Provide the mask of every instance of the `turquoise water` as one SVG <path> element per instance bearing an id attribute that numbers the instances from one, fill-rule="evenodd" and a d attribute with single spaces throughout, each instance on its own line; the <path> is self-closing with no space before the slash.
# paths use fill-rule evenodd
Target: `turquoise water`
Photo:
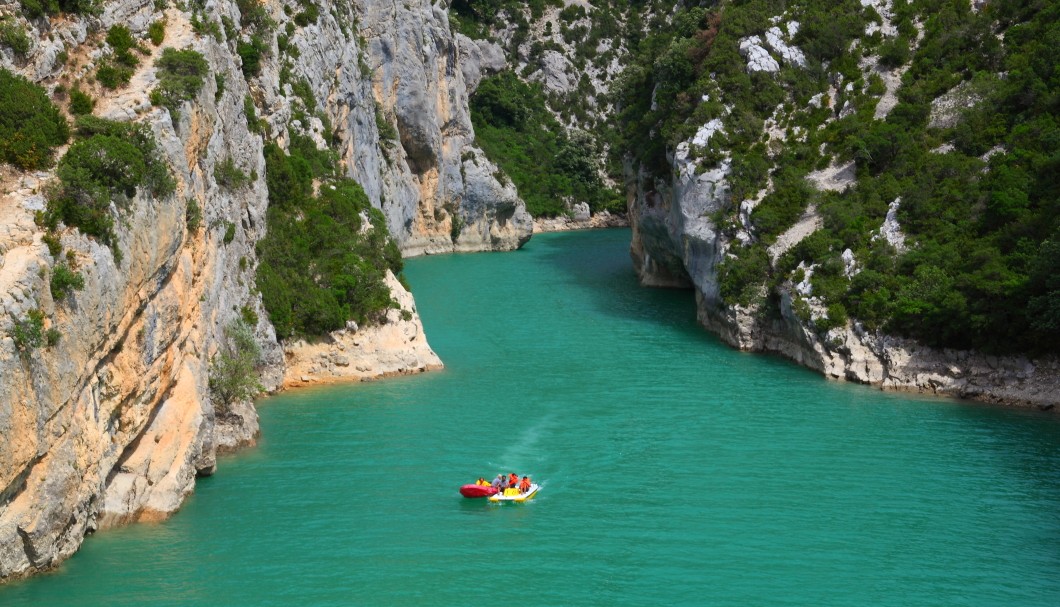
<path id="1" fill-rule="evenodd" d="M 861 386 L 833 383 L 777 358 L 736 353 L 696 327 L 691 293 L 639 289 L 628 260 L 628 230 L 536 236 L 522 252 L 422 258 L 408 261 L 407 273 L 432 343 L 447 365 L 446 371 L 382 382 L 285 393 L 260 402 L 263 434 L 259 447 L 222 460 L 218 474 L 202 481 L 180 514 L 162 524 L 134 526 L 93 536 L 58 572 L 0 588 L 0 605 L 464 605 L 485 600 L 516 600 L 532 605 L 1060 605 L 1060 419 L 1050 415 L 890 394 Z M 532 474 L 544 487 L 533 503 L 498 505 L 460 498 L 458 485 L 502 471 Z"/>

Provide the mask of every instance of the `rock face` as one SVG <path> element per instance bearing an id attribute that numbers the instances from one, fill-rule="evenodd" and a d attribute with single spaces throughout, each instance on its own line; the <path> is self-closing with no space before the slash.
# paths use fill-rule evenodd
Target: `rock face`
<path id="1" fill-rule="evenodd" d="M 0 8 L 28 33 L 32 46 L 23 58 L 0 46 L 0 64 L 50 89 L 79 82 L 97 99 L 96 116 L 145 124 L 155 135 L 177 182 L 176 193 L 162 200 L 137 195 L 117 221 L 120 263 L 109 248 L 69 227 L 59 232 L 86 283 L 60 303 L 51 297 L 49 279 L 55 263 L 32 216 L 46 204 L 42 192 L 53 175 L 0 168 L 0 582 L 53 567 L 76 550 L 87 532 L 133 521 L 162 519 L 177 509 L 198 476 L 214 472 L 217 453 L 254 441 L 258 421 L 251 403 L 215 408 L 208 387 L 208 363 L 224 342 L 224 328 L 240 317 L 259 317 L 254 333 L 265 355 L 260 380 L 270 390 L 285 382 L 285 351 L 296 369 L 304 348 L 280 345 L 254 290 L 255 244 L 264 234 L 267 199 L 262 135 L 248 126 L 247 103 L 253 103 L 269 137 L 284 147 L 295 130 L 338 147 L 344 172 L 362 184 L 406 255 L 438 252 L 515 249 L 530 237 L 533 225 L 513 187 L 494 178 L 495 169 L 474 146 L 467 106 L 468 86 L 504 64 L 496 47 L 453 36 L 443 7 L 424 0 L 399 3 L 363 0 L 322 8 L 316 21 L 296 27 L 290 6 L 270 0 L 263 5 L 285 37 L 285 51 L 271 41 L 258 76 L 245 80 L 234 36 L 249 36 L 220 28 L 222 18 L 238 27 L 243 18 L 233 0 L 159 11 L 149 0 L 115 0 L 97 17 L 70 15 L 29 21 L 5 1 Z M 403 310 L 381 328 L 364 328 L 338 337 L 323 366 L 315 352 L 305 358 L 335 376 L 365 377 L 433 368 L 440 364 L 427 345 L 410 296 L 394 286 Z M 151 105 L 147 95 L 157 83 L 154 62 L 164 47 L 201 51 L 211 68 L 200 93 L 174 113 Z M 145 53 L 128 86 L 107 92 L 88 79 L 106 52 L 101 33 L 120 22 L 139 37 L 164 15 L 166 36 L 160 48 L 143 41 Z M 13 342 L 15 324 L 38 308 L 61 337 L 54 345 L 21 353 Z M 217 185 L 214 166 L 229 159 L 252 179 L 234 189 Z M 195 34 L 191 10 L 219 31 Z M 307 83 L 310 101 L 295 93 L 293 84 Z M 199 225 L 189 225 L 190 207 L 201 211 Z"/>
<path id="2" fill-rule="evenodd" d="M 998 357 L 975 352 L 929 348 L 910 340 L 866 331 L 856 323 L 831 330 L 822 337 L 793 311 L 791 291 L 780 290 L 779 317 L 762 310 L 727 305 L 719 295 L 718 267 L 732 243 L 712 221 L 711 215 L 730 207 L 727 161 L 705 170 L 697 169 L 688 156 L 689 142 L 680 144 L 671 159 L 674 169 L 669 179 L 652 178 L 629 165 L 630 220 L 633 229 L 631 255 L 641 283 L 647 286 L 695 288 L 698 321 L 733 346 L 743 350 L 774 352 L 831 377 L 897 390 L 948 395 L 1006 404 L 1053 409 L 1060 401 L 1060 362 L 1053 360 L 1031 360 L 1024 357 Z M 900 201 L 894 201 L 878 236 L 901 248 L 905 246 L 895 212 Z M 779 238 L 776 247 L 789 246 L 820 226 L 818 217 L 811 211 L 790 230 L 802 234 Z M 808 267 L 806 282 L 791 286 L 806 295 L 811 292 Z M 847 272 L 857 272 L 853 262 Z"/>
<path id="3" fill-rule="evenodd" d="M 286 370 L 284 380 L 284 387 L 295 387 L 343 381 L 360 381 L 382 377 L 418 373 L 441 368 L 443 364 L 428 344 L 411 295 L 392 274 L 388 273 L 387 281 L 400 308 L 388 311 L 384 324 L 362 328 L 351 322 L 347 329 L 334 332 L 326 339 L 313 343 L 298 341 L 285 344 Z"/>
<path id="4" fill-rule="evenodd" d="M 512 250 L 527 242 L 532 232 L 532 220 L 514 190 L 499 183 L 491 171 L 467 170 L 467 157 L 485 158 L 474 146 L 465 73 L 475 86 L 483 75 L 504 67 L 503 56 L 498 47 L 451 34 L 446 10 L 425 0 L 401 3 L 370 0 L 354 3 L 359 31 L 367 42 L 363 58 L 372 75 L 367 81 L 353 68 L 358 62 L 356 39 L 344 38 L 339 27 L 326 28 L 327 17 L 321 19 L 319 32 L 310 27 L 299 30 L 291 40 L 301 51 L 303 59 L 312 54 L 324 64 L 302 62 L 303 71 L 319 99 L 337 99 L 336 123 L 344 123 L 342 144 L 350 176 L 358 180 L 373 201 L 377 200 L 406 255 L 473 250 Z M 379 141 L 376 113 L 398 131 L 397 140 Z M 339 84 L 334 86 L 334 74 L 340 74 Z M 339 55 L 334 49 L 344 49 L 346 56 Z M 460 65 L 461 56 L 470 60 Z"/>

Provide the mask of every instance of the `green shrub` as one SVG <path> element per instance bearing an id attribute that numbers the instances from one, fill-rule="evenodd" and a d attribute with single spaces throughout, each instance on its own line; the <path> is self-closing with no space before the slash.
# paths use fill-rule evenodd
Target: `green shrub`
<path id="1" fill-rule="evenodd" d="M 202 212 L 197 202 L 193 199 L 188 199 L 186 209 L 186 223 L 188 231 L 193 233 L 197 231 L 201 224 L 202 216 Z"/>
<path id="2" fill-rule="evenodd" d="M 55 301 L 61 301 L 73 291 L 79 291 L 83 289 L 84 285 L 84 278 L 80 273 L 73 270 L 64 264 L 59 264 L 53 267 L 50 283 L 50 288 L 52 296 Z"/>
<path id="3" fill-rule="evenodd" d="M 350 318 L 362 324 L 378 321 L 393 304 L 384 280 L 387 269 L 400 274 L 402 263 L 400 253 L 390 237 L 382 213 L 372 207 L 360 186 L 352 180 L 341 180 L 321 186 L 319 196 L 312 196 L 313 163 L 302 157 L 301 148 L 293 146 L 291 155 L 287 155 L 271 142 L 265 148 L 270 205 L 268 210 L 266 236 L 257 246 L 259 263 L 255 279 L 266 310 L 281 339 L 295 335 L 318 336 L 343 327 Z M 363 226 L 362 213 L 370 218 L 371 226 Z"/>
<path id="4" fill-rule="evenodd" d="M 247 174 L 238 168 L 232 158 L 228 157 L 214 166 L 214 177 L 218 184 L 227 189 L 232 190 L 240 189 L 248 184 L 251 181 Z"/>
<path id="5" fill-rule="evenodd" d="M 263 39 L 257 35 L 252 35 L 248 41 L 238 41 L 236 50 L 241 59 L 241 70 L 245 78 L 250 78 L 258 76 L 261 70 L 261 58 L 268 53 L 268 47 Z"/>
<path id="6" fill-rule="evenodd" d="M 244 98 L 244 112 L 247 122 L 248 129 L 252 132 L 259 133 L 265 131 L 266 127 L 263 120 L 258 119 L 253 99 L 249 95 Z"/>
<path id="7" fill-rule="evenodd" d="M 395 126 L 388 121 L 386 119 L 380 109 L 376 107 L 375 118 L 380 141 L 397 141 L 398 137 L 398 132 Z"/>
<path id="8" fill-rule="evenodd" d="M 307 1 L 303 3 L 304 9 L 294 16 L 294 22 L 299 26 L 304 27 L 316 22 L 319 18 L 319 8 L 311 1 Z"/>
<path id="9" fill-rule="evenodd" d="M 5 18 L 0 21 L 0 44 L 9 47 L 17 56 L 25 56 L 28 52 L 31 46 L 30 41 L 23 28 L 16 23 L 11 19 Z"/>
<path id="10" fill-rule="evenodd" d="M 26 317 L 15 322 L 12 335 L 13 340 L 16 347 L 19 351 L 25 354 L 34 349 L 40 347 L 44 339 L 44 314 L 38 309 L 33 309 L 28 311 Z"/>
<path id="11" fill-rule="evenodd" d="M 152 102 L 169 108 L 171 112 L 175 112 L 180 104 L 197 96 L 203 85 L 205 77 L 209 70 L 209 65 L 201 53 L 191 49 L 178 50 L 171 48 L 166 48 L 156 63 L 158 70 L 159 85 L 152 93 Z"/>
<path id="12" fill-rule="evenodd" d="M 129 83 L 133 74 L 133 69 L 123 66 L 114 64 L 108 61 L 104 61 L 98 68 L 96 72 L 96 78 L 99 83 L 106 88 L 113 90 Z"/>
<path id="13" fill-rule="evenodd" d="M 46 168 L 52 164 L 54 147 L 63 144 L 69 139 L 70 131 L 66 120 L 48 97 L 44 89 L 0 67 L 0 162 L 6 162 L 25 170 Z"/>
<path id="14" fill-rule="evenodd" d="M 161 45 L 165 38 L 167 20 L 163 16 L 163 18 L 155 21 L 150 24 L 148 28 L 148 36 L 153 45 L 157 47 Z"/>
<path id="15" fill-rule="evenodd" d="M 112 248 L 120 260 L 120 252 L 115 247 L 114 219 L 110 211 L 111 204 L 115 203 L 120 210 L 142 188 L 156 197 L 169 196 L 175 189 L 175 183 L 157 148 L 153 135 L 143 126 L 109 121 L 89 116 L 78 118 L 77 125 L 80 139 L 73 144 L 59 163 L 56 172 L 60 182 L 48 194 L 48 202 L 44 224 L 53 230 L 60 221 L 98 239 Z"/>
<path id="16" fill-rule="evenodd" d="M 261 363 L 261 349 L 254 338 L 252 328 L 243 322 L 235 321 L 224 330 L 226 339 L 219 352 L 210 359 L 208 385 L 214 401 L 215 413 L 222 414 L 228 412 L 234 403 L 251 398 L 264 390 L 257 379 L 257 368 Z"/>
<path id="17" fill-rule="evenodd" d="M 95 106 L 95 100 L 89 95 L 76 86 L 70 90 L 69 112 L 75 116 L 82 115 L 91 114 Z"/>
<path id="18" fill-rule="evenodd" d="M 734 248 L 730 253 L 718 266 L 719 288 L 722 299 L 727 303 L 749 306 L 759 298 L 762 288 L 769 275 L 769 257 L 765 247 L 761 245 L 754 245 L 746 247 Z"/>
<path id="19" fill-rule="evenodd" d="M 61 13 L 92 15 L 98 14 L 100 10 L 97 0 L 19 0 L 23 11 L 28 17 L 34 18 Z"/>
<path id="20" fill-rule="evenodd" d="M 251 28 L 259 32 L 266 32 L 271 30 L 275 27 L 275 23 L 268 15 L 264 2 L 257 0 L 236 0 L 236 4 L 239 10 L 241 17 L 241 26 L 245 28 Z"/>
<path id="21" fill-rule="evenodd" d="M 225 90 L 225 78 L 223 74 L 217 73 L 215 75 L 215 102 L 219 102 L 222 98 Z"/>
<path id="22" fill-rule="evenodd" d="M 225 245 L 230 244 L 234 240 L 236 232 L 236 226 L 233 222 L 229 222 L 225 221 L 225 232 L 223 236 L 223 241 Z"/>
<path id="23" fill-rule="evenodd" d="M 784 170 L 777 173 L 774 177 L 774 189 L 755 208 L 750 217 L 751 223 L 755 226 L 758 237 L 766 244 L 772 244 L 778 236 L 794 224 L 806 208 L 812 194 L 812 189 L 802 176 L 796 172 Z"/>
<path id="24" fill-rule="evenodd" d="M 249 306 L 243 306 L 241 309 L 241 317 L 244 323 L 250 327 L 255 327 L 259 321 L 259 317 L 253 308 Z"/>
<path id="25" fill-rule="evenodd" d="M 598 211 L 621 196 L 604 187 L 598 175 L 595 146 L 591 138 L 581 134 L 567 135 L 565 130 L 548 112 L 543 92 L 539 84 L 529 85 L 519 80 L 515 73 L 508 71 L 483 80 L 470 102 L 471 115 L 475 127 L 476 141 L 489 158 L 500 166 L 516 185 L 530 213 L 535 216 L 555 216 L 565 212 L 564 199 L 587 202 L 593 211 Z"/>
<path id="26" fill-rule="evenodd" d="M 49 231 L 42 235 L 42 240 L 46 245 L 49 251 L 49 254 L 55 257 L 59 256 L 62 252 L 63 249 L 60 238 L 57 234 L 51 231 Z"/>
<path id="27" fill-rule="evenodd" d="M 119 64 L 132 68 L 138 67 L 139 63 L 139 58 L 131 52 L 141 50 L 131 32 L 126 26 L 118 24 L 113 26 L 109 29 L 105 39 L 107 43 L 111 48 L 113 52 L 112 58 Z"/>

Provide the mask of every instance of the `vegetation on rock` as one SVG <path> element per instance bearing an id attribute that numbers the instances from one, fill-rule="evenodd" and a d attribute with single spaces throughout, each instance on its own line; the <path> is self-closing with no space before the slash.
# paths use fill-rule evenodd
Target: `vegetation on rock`
<path id="1" fill-rule="evenodd" d="M 98 239 L 112 248 L 119 258 L 114 229 L 115 221 L 112 204 L 119 210 L 127 208 L 129 200 L 142 188 L 153 196 L 166 197 L 174 191 L 175 183 L 151 133 L 144 126 L 110 121 L 85 115 L 77 120 L 78 139 L 60 161 L 57 168 L 58 184 L 48 192 L 47 209 L 42 218 L 44 225 L 53 230 L 62 222 Z"/>
<path id="2" fill-rule="evenodd" d="M 499 165 L 516 185 L 531 215 L 552 217 L 566 212 L 564 201 L 588 203 L 593 211 L 624 209 L 625 202 L 619 193 L 603 186 L 595 160 L 597 155 L 593 141 L 585 135 L 567 135 L 563 128 L 547 110 L 540 85 L 523 83 L 513 72 L 505 72 L 482 81 L 470 102 L 471 113 L 476 133 L 476 140 L 488 157 Z"/>
<path id="3" fill-rule="evenodd" d="M 166 48 L 156 62 L 159 85 L 151 92 L 151 100 L 153 104 L 167 107 L 174 114 L 182 103 L 195 98 L 201 89 L 209 70 L 209 65 L 201 53 L 192 49 L 177 50 L 172 48 Z"/>
<path id="4" fill-rule="evenodd" d="M 261 364 L 261 352 L 260 347 L 254 337 L 252 327 L 241 321 L 233 321 L 225 330 L 226 340 L 217 354 L 210 359 L 208 384 L 217 414 L 226 414 L 234 403 L 252 398 L 264 389 L 258 381 L 258 368 Z"/>
<path id="5" fill-rule="evenodd" d="M 912 337 L 932 346 L 980 349 L 991 352 L 1060 352 L 1060 281 L 1056 280 L 1060 245 L 1060 125 L 1056 122 L 1060 83 L 1048 40 L 1060 40 L 1060 2 L 1023 0 L 988 4 L 973 12 L 966 0 L 896 0 L 893 4 L 895 35 L 880 34 L 881 15 L 857 1 L 789 4 L 776 0 L 751 0 L 746 2 L 688 3 L 671 16 L 658 13 L 647 37 L 630 30 L 629 41 L 636 52 L 614 93 L 621 108 L 616 149 L 659 178 L 669 179 L 671 153 L 712 118 L 724 124 L 704 149 L 693 149 L 693 157 L 703 169 L 729 159 L 731 203 L 715 220 L 730 241 L 744 227 L 738 217 L 740 202 L 765 194 L 748 219 L 752 246 L 733 247 L 719 269 L 722 296 L 728 303 L 777 305 L 769 290 L 790 292 L 801 310 L 807 304 L 790 288 L 799 266 L 812 268 L 812 302 L 822 311 L 814 322 L 821 333 L 850 319 L 867 328 Z M 800 24 L 790 41 L 806 53 L 805 69 L 782 63 L 777 72 L 749 71 L 739 42 L 792 21 Z M 763 249 L 795 223 L 812 202 L 825 225 L 771 264 Z M 854 161 L 857 179 L 843 192 L 816 192 L 804 178 L 814 170 Z M 893 109 L 878 119 L 876 107 L 886 89 L 879 74 L 866 71 L 875 62 L 881 72 L 908 63 Z M 965 100 L 952 123 L 931 123 L 932 102 L 944 94 Z M 890 205 L 897 201 L 897 219 L 907 243 L 900 251 L 879 234 Z M 770 144 L 766 123 L 782 134 Z"/>
<path id="6" fill-rule="evenodd" d="M 382 213 L 371 206 L 360 185 L 349 179 L 325 180 L 317 195 L 313 190 L 313 179 L 326 178 L 335 173 L 333 153 L 316 149 L 309 138 L 295 135 L 292 139 L 290 155 L 271 142 L 265 146 L 266 180 L 269 193 L 267 235 L 257 245 L 259 263 L 256 278 L 264 305 L 280 339 L 295 336 L 319 336 L 344 327 L 348 320 L 369 324 L 379 320 L 394 304 L 385 281 L 386 270 L 399 274 L 402 268 L 401 255 L 389 234 Z"/>
<path id="7" fill-rule="evenodd" d="M 41 87 L 0 67 L 0 162 L 10 163 L 21 169 L 28 170 L 46 168 L 53 163 L 53 149 L 69 140 L 70 130 L 66 120 Z"/>

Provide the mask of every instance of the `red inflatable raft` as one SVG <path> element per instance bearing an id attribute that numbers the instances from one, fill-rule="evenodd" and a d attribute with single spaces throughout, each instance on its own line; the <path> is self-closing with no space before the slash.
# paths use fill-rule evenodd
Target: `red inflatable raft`
<path id="1" fill-rule="evenodd" d="M 478 498 L 487 497 L 495 494 L 499 491 L 490 485 L 467 484 L 460 487 L 460 493 L 467 498 Z"/>

